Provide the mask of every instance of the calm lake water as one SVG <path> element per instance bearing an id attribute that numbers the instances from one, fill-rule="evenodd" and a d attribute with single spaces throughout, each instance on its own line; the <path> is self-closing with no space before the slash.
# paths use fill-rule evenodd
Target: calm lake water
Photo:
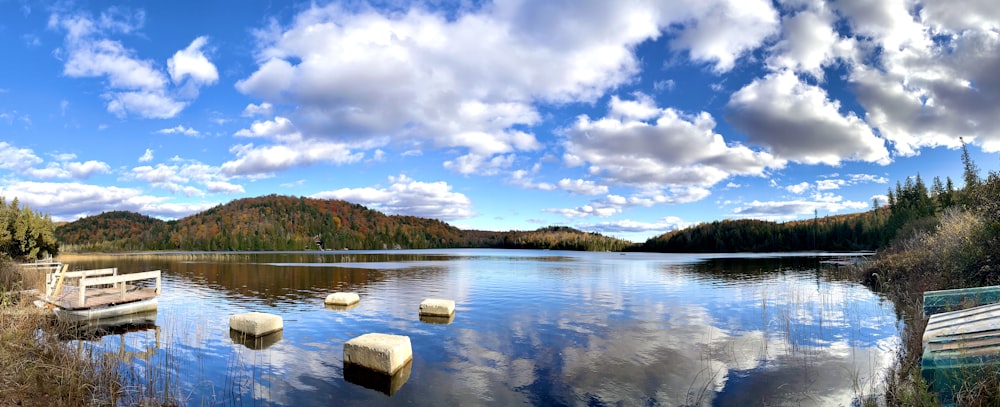
<path id="1" fill-rule="evenodd" d="M 820 263 L 834 254 L 719 256 L 475 249 L 453 250 L 257 253 L 184 253 L 93 257 L 61 256 L 75 270 L 114 266 L 126 273 L 158 269 L 164 271 L 163 291 L 154 322 L 84 341 L 100 351 L 129 355 L 124 370 L 140 384 L 166 390 L 182 405 L 561 405 L 851 405 L 859 395 L 873 394 L 899 345 L 899 329 L 892 305 L 858 284 L 835 277 L 836 267 Z M 411 366 L 395 378 L 371 377 L 343 368 L 343 342 L 370 332 L 409 335 L 414 353 Z M 251 311 L 279 314 L 284 318 L 284 332 L 251 344 L 230 336 L 229 316 Z M 452 321 L 422 321 L 418 316 L 418 303 L 427 298 L 454 299 L 457 313 Z M 323 303 L 327 293 L 352 290 L 362 297 L 359 305 L 350 309 L 328 309 Z"/>

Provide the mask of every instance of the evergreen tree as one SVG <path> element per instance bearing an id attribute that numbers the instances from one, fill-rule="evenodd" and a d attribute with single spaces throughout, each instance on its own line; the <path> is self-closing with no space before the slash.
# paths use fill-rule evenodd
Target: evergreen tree
<path id="1" fill-rule="evenodd" d="M 58 252 L 58 244 L 55 237 L 55 226 L 48 215 L 42 215 L 32 211 L 26 206 L 21 206 L 16 197 L 8 206 L 4 198 L 0 196 L 0 254 L 18 260 L 34 260 L 49 256 L 55 256 Z"/>
<path id="2" fill-rule="evenodd" d="M 964 139 L 960 138 L 962 145 L 962 153 L 961 157 L 963 165 L 963 176 L 965 184 L 962 195 L 962 203 L 969 206 L 971 197 L 975 192 L 975 190 L 981 183 L 978 166 L 974 162 L 970 156 Z"/>

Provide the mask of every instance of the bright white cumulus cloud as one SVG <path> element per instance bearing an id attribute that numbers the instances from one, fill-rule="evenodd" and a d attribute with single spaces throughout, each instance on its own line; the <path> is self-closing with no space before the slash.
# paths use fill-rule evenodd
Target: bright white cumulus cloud
<path id="1" fill-rule="evenodd" d="M 854 211 L 864 210 L 870 207 L 870 203 L 857 201 L 846 200 L 841 196 L 828 193 L 816 193 L 808 199 L 800 199 L 781 201 L 760 201 L 756 200 L 741 205 L 734 210 L 733 214 L 738 217 L 763 218 L 778 220 L 786 220 L 813 214 L 820 210 L 826 213 L 834 213 L 847 210 Z"/>
<path id="2" fill-rule="evenodd" d="M 629 219 L 594 223 L 580 223 L 575 226 L 581 229 L 605 234 L 624 233 L 646 233 L 650 232 L 663 233 L 691 226 L 691 224 L 678 217 L 672 216 L 657 219 L 653 222 L 634 221 Z"/>
<path id="3" fill-rule="evenodd" d="M 496 174 L 501 167 L 495 157 L 540 150 L 542 144 L 529 129 L 541 122 L 538 104 L 595 101 L 609 90 L 633 80 L 641 71 L 634 48 L 640 43 L 660 37 L 668 26 L 676 38 L 671 46 L 722 71 L 777 31 L 779 20 L 769 1 L 685 0 L 675 4 L 640 1 L 623 3 L 599 1 L 571 2 L 538 2 L 502 0 L 449 18 L 417 7 L 398 13 L 383 13 L 365 7 L 350 9 L 336 4 L 309 7 L 287 25 L 274 24 L 255 33 L 260 40 L 256 71 L 235 83 L 238 90 L 263 102 L 249 105 L 243 114 L 254 115 L 264 106 L 295 105 L 294 121 L 306 139 L 321 138 L 344 140 L 382 136 L 380 145 L 425 143 L 466 153 L 445 162 L 445 168 L 464 174 Z"/>
<path id="4" fill-rule="evenodd" d="M 320 138 L 306 138 L 289 119 L 278 116 L 272 120 L 256 121 L 248 128 L 237 131 L 234 135 L 238 137 L 255 139 L 260 144 L 250 143 L 234 145 L 229 150 L 237 157 L 220 165 L 222 172 L 230 176 L 268 176 L 280 171 L 294 167 L 322 163 L 338 165 L 360 162 L 364 157 L 364 153 L 355 150 L 366 146 L 365 142 L 346 143 Z"/>
<path id="5" fill-rule="evenodd" d="M 164 218 L 178 218 L 202 211 L 218 205 L 218 202 L 193 204 L 170 203 L 168 199 L 145 194 L 141 189 L 85 184 L 74 182 L 53 183 L 49 182 L 15 182 L 0 185 L 0 196 L 13 196 L 33 210 L 50 214 L 55 221 L 74 220 L 83 216 L 93 215 L 110 210 L 126 210 Z"/>
<path id="6" fill-rule="evenodd" d="M 449 220 L 454 220 L 470 218 L 476 215 L 470 199 L 462 193 L 452 191 L 452 187 L 444 181 L 432 182 L 417 181 L 405 175 L 389 176 L 389 185 L 357 188 L 345 188 L 317 193 L 311 197 L 321 199 L 338 199 L 360 204 L 386 213 Z"/>
<path id="7" fill-rule="evenodd" d="M 201 51 L 208 41 L 207 37 L 197 37 L 190 45 L 166 60 L 171 81 L 154 60 L 139 57 L 134 49 L 127 48 L 114 36 L 132 34 L 142 28 L 145 18 L 143 11 L 129 14 L 117 13 L 103 13 L 97 18 L 84 14 L 51 14 L 48 24 L 50 29 L 65 32 L 64 45 L 53 53 L 64 61 L 63 74 L 73 78 L 100 78 L 105 81 L 105 89 L 101 96 L 106 100 L 108 112 L 123 118 L 129 115 L 135 115 L 146 118 L 169 118 L 177 116 L 198 94 L 198 89 L 203 86 L 214 84 L 218 78 L 216 68 Z"/>
<path id="8" fill-rule="evenodd" d="M 662 109 L 653 105 L 653 100 L 639 94 L 636 100 L 626 101 L 612 96 L 609 116 L 595 120 L 585 115 L 578 118 L 575 124 L 564 130 L 564 161 L 571 166 L 586 165 L 590 173 L 611 183 L 645 187 L 712 186 L 734 175 L 761 175 L 769 168 L 782 168 L 786 162 L 766 152 L 757 151 L 738 143 L 727 142 L 723 136 L 715 132 L 716 120 L 708 113 L 687 114 L 671 108 Z"/>
<path id="9" fill-rule="evenodd" d="M 871 50 L 872 63 L 852 65 L 848 79 L 853 85 L 856 96 L 866 111 L 866 120 L 879 130 L 901 155 L 917 155 L 921 148 L 941 146 L 958 148 L 960 136 L 989 152 L 1000 151 L 1000 115 L 996 115 L 996 100 L 1000 100 L 1000 82 L 996 73 L 1000 67 L 1000 14 L 993 3 L 980 0 L 926 1 L 912 3 L 898 1 L 873 3 L 860 0 L 845 0 L 837 3 L 838 8 L 859 36 L 859 46 Z"/>
<path id="10" fill-rule="evenodd" d="M 791 71 L 783 70 L 752 82 L 732 95 L 727 106 L 731 111 L 727 117 L 732 124 L 747 134 L 749 143 L 764 146 L 778 158 L 808 164 L 838 165 L 845 160 L 855 160 L 882 163 L 889 163 L 889 152 L 884 143 L 862 119 L 853 113 L 841 114 L 839 102 L 830 99 L 824 89 L 804 83 Z"/>

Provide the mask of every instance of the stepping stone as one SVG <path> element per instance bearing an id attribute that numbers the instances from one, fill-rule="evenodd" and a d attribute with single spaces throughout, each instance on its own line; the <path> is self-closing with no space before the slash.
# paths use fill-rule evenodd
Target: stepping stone
<path id="1" fill-rule="evenodd" d="M 413 359 L 410 338 L 406 336 L 375 333 L 368 333 L 349 340 L 344 344 L 343 353 L 345 365 L 351 364 L 360 366 L 382 374 L 393 375 Z"/>
<path id="2" fill-rule="evenodd" d="M 232 315 L 230 319 L 230 329 L 256 337 L 279 331 L 283 329 L 283 321 L 282 316 L 258 312 L 247 313 Z"/>
<path id="3" fill-rule="evenodd" d="M 451 300 L 441 299 L 426 299 L 421 302 L 419 309 L 419 315 L 424 316 L 449 317 L 453 315 L 455 310 L 455 302 Z"/>
<path id="4" fill-rule="evenodd" d="M 325 304 L 331 305 L 342 306 L 348 306 L 356 304 L 360 301 L 359 295 L 355 293 L 343 292 L 336 292 L 338 293 L 329 294 L 325 300 Z"/>

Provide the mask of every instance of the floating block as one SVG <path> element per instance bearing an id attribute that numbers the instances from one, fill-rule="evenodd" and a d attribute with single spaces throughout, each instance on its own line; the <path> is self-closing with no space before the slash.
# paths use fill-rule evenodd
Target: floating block
<path id="1" fill-rule="evenodd" d="M 252 336 L 260 336 L 279 331 L 283 329 L 283 321 L 281 316 L 271 314 L 256 312 L 249 312 L 251 313 L 237 314 L 230 317 L 230 329 Z"/>
<path id="2" fill-rule="evenodd" d="M 373 333 L 369 333 L 349 340 L 344 344 L 343 352 L 345 365 L 353 364 L 387 375 L 393 375 L 412 360 L 412 351 L 410 339 L 406 336 Z"/>
<path id="3" fill-rule="evenodd" d="M 455 302 L 451 300 L 441 299 L 426 299 L 421 302 L 419 309 L 419 315 L 424 316 L 448 317 L 453 315 L 455 310 Z"/>
<path id="4" fill-rule="evenodd" d="M 359 295 L 355 293 L 343 292 L 336 292 L 338 293 L 329 294 L 325 300 L 325 304 L 331 305 L 342 306 L 348 306 L 356 304 L 360 301 Z"/>

